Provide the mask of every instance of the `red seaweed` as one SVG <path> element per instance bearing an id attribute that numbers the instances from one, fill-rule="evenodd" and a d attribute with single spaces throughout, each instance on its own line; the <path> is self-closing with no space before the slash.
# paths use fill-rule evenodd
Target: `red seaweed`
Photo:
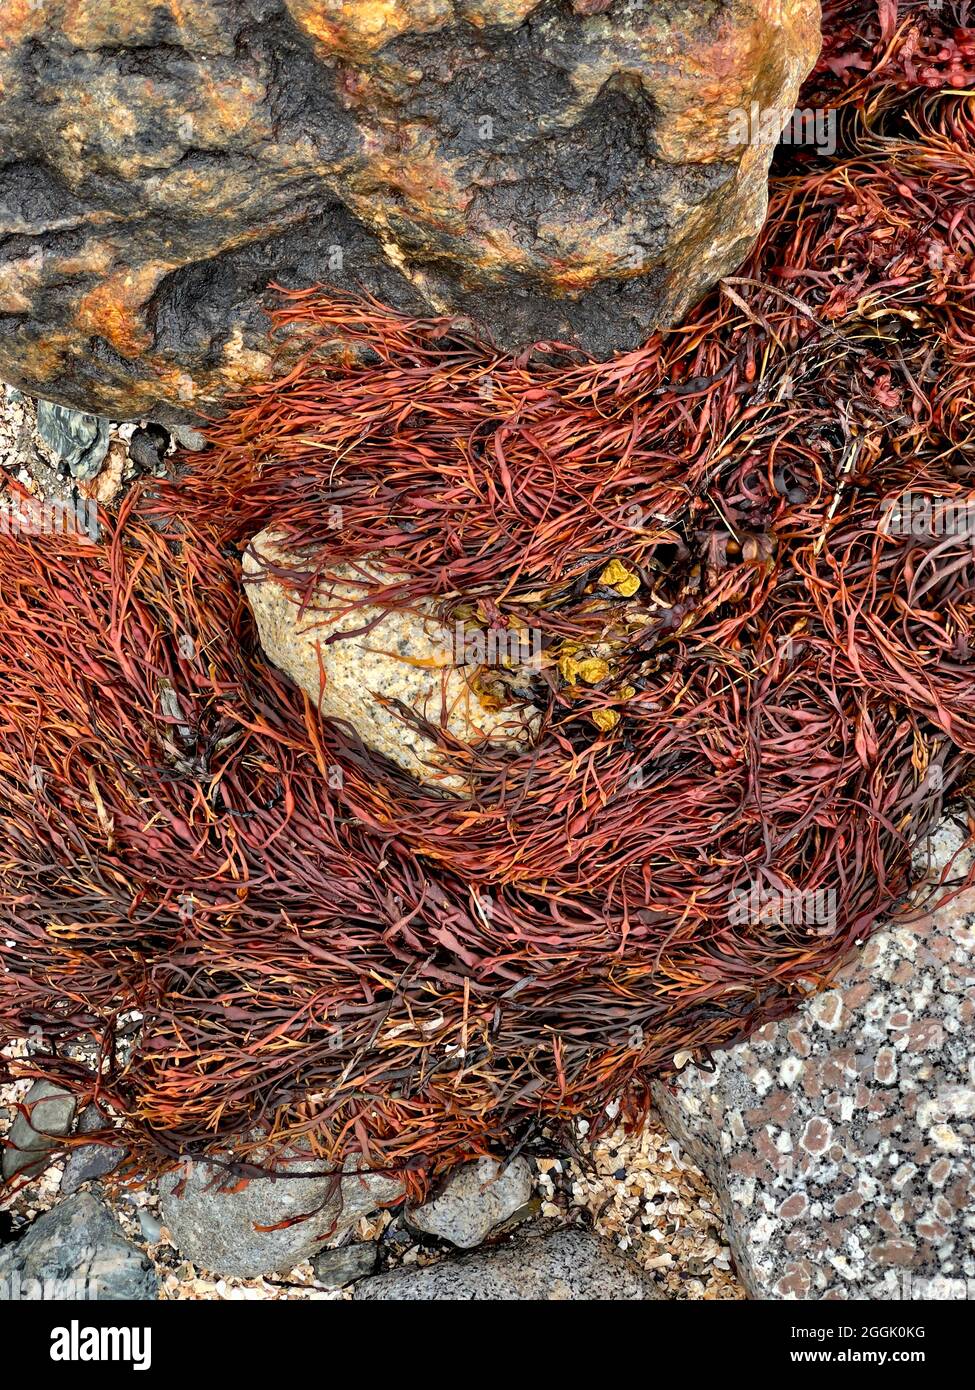
<path id="1" fill-rule="evenodd" d="M 339 1159 L 354 1148 L 376 1167 L 405 1167 L 418 1184 L 443 1164 L 581 1115 L 597 1123 L 614 1097 L 639 1116 L 651 1077 L 671 1074 L 679 1052 L 700 1059 L 794 1009 L 913 888 L 912 851 L 951 806 L 964 826 L 975 781 L 975 527 L 939 530 L 931 518 L 975 508 L 973 465 L 975 130 L 971 97 L 955 91 L 975 60 L 967 13 L 827 4 L 825 50 L 801 100 L 837 113 L 836 154 L 796 147 L 777 156 L 767 224 L 752 258 L 675 329 L 608 363 L 547 342 L 514 359 L 473 340 L 448 319 L 413 320 L 364 299 L 277 287 L 276 325 L 303 357 L 234 404 L 178 480 L 133 491 L 98 541 L 0 536 L 0 831 L 0 1032 L 41 1041 L 22 1073 L 46 1076 L 119 1113 L 137 1164 L 150 1168 L 267 1130 Z M 446 747 L 473 792 L 445 800 L 367 750 L 347 727 L 326 722 L 262 655 L 240 586 L 240 549 L 271 522 L 307 560 L 307 571 L 376 554 L 395 560 L 396 582 L 362 595 L 395 606 L 433 598 L 447 619 L 537 627 L 545 654 L 534 688 L 545 733 L 523 756 Z M 827 922 L 733 909 L 817 893 L 832 905 Z M 573 657 L 596 648 L 608 655 L 601 679 L 580 680 Z"/>

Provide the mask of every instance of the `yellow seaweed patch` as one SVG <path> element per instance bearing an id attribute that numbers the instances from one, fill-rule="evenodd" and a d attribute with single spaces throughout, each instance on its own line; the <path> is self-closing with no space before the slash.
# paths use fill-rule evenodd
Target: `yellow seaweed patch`
<path id="1" fill-rule="evenodd" d="M 610 732 L 619 722 L 620 716 L 617 711 L 610 709 L 599 709 L 592 712 L 592 721 L 602 732 Z"/>
<path id="2" fill-rule="evenodd" d="M 638 574 L 631 569 L 618 559 L 613 559 L 604 569 L 600 575 L 600 584 L 612 588 L 623 597 L 632 597 L 638 590 L 641 582 Z"/>
<path id="3" fill-rule="evenodd" d="M 560 673 L 567 682 L 571 684 L 581 680 L 588 684 L 594 685 L 605 679 L 609 675 L 610 669 L 609 664 L 603 658 L 579 656 L 574 652 L 565 652 L 558 663 Z"/>

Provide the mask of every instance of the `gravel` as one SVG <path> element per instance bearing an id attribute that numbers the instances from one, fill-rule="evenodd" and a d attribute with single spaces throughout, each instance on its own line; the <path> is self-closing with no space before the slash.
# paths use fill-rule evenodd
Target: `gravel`
<path id="1" fill-rule="evenodd" d="M 579 1126 L 574 1144 L 579 1158 L 568 1159 L 553 1143 L 547 1153 L 544 1142 L 532 1159 L 535 1214 L 570 1225 L 590 1226 L 654 1277 L 663 1297 L 687 1300 L 741 1299 L 745 1294 L 732 1269 L 730 1252 L 716 1197 L 700 1170 L 687 1160 L 654 1117 L 631 1135 L 618 1126 L 593 1143 L 583 1122 Z M 285 1276 L 252 1279 L 218 1278 L 203 1273 L 179 1254 L 161 1217 L 157 1193 L 151 1188 L 124 1188 L 103 1182 L 98 1192 L 119 1222 L 127 1239 L 147 1254 L 159 1278 L 159 1298 L 176 1301 L 227 1300 L 350 1300 L 351 1288 L 322 1287 L 310 1262 L 299 1264 Z M 352 1242 L 379 1242 L 380 1263 L 389 1268 L 422 1267 L 441 1259 L 448 1246 L 433 1249 L 412 1237 L 399 1214 L 387 1210 L 360 1217 L 348 1236 Z M 58 1201 L 63 1164 L 57 1163 L 0 1207 L 9 1211 L 16 1228 L 21 1228 Z M 0 1140 L 9 1131 L 11 1102 L 26 1095 L 29 1083 L 21 1081 L 0 1088 Z M 21 1041 L 1 1050 L 6 1057 L 26 1059 L 28 1046 Z"/>

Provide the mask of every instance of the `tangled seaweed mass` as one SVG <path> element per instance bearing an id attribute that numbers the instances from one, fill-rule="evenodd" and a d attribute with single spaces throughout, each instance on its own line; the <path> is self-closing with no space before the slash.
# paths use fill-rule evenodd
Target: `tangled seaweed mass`
<path id="1" fill-rule="evenodd" d="M 23 1067 L 115 1109 L 137 1163 L 149 1168 L 269 1129 L 279 1143 L 302 1135 L 335 1160 L 357 1149 L 373 1167 L 403 1167 L 418 1186 L 443 1164 L 583 1114 L 594 1122 L 615 1096 L 639 1114 L 648 1081 L 791 1010 L 911 889 L 911 850 L 951 804 L 962 822 L 975 782 L 975 552 L 971 535 L 891 527 L 892 507 L 971 502 L 975 363 L 975 97 L 975 38 L 967 8 L 843 3 L 826 6 L 824 52 L 801 100 L 836 114 L 836 152 L 796 146 L 777 155 L 768 223 L 754 257 L 675 330 L 608 364 L 551 343 L 512 360 L 456 335 L 449 321 L 415 321 L 316 290 L 283 296 L 280 329 L 308 339 L 301 365 L 241 401 L 177 481 L 132 492 L 98 540 L 0 538 L 0 757 L 2 846 L 0 1028 L 43 1044 Z M 506 757 L 443 744 L 473 788 L 469 799 L 441 797 L 367 751 L 348 726 L 330 723 L 263 658 L 239 580 L 243 545 L 271 523 L 316 567 L 379 553 L 396 567 L 384 603 L 434 598 L 447 618 L 540 630 L 544 655 L 531 689 L 545 728 L 534 749 Z M 728 902 L 755 889 L 832 895 L 831 924 L 731 913 Z M 340 362 L 315 350 L 339 335 L 354 347 Z M 96 1039 L 94 1063 L 75 1044 Z"/>

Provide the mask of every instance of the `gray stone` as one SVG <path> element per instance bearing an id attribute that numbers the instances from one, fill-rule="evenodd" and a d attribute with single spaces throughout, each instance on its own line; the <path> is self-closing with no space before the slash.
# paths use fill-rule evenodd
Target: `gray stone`
<path id="1" fill-rule="evenodd" d="M 128 458 L 144 472 L 161 477 L 165 470 L 163 462 L 170 442 L 169 432 L 160 425 L 151 423 L 145 427 L 139 427 L 134 430 L 128 444 Z"/>
<path id="2" fill-rule="evenodd" d="M 143 1208 L 139 1208 L 137 1214 L 140 1228 L 143 1238 L 147 1244 L 154 1245 L 159 1243 L 162 1237 L 162 1230 L 161 1223 L 148 1211 Z"/>
<path id="3" fill-rule="evenodd" d="M 3 1154 L 2 1165 L 3 1178 L 8 1182 L 20 1173 L 35 1176 L 47 1167 L 47 1154 L 57 1146 L 57 1140 L 70 1133 L 77 1103 L 70 1094 L 49 1082 L 39 1081 L 32 1085 L 23 1102 L 29 1113 L 19 1112 L 13 1122 Z"/>
<path id="4" fill-rule="evenodd" d="M 750 1041 L 715 1055 L 713 1072 L 687 1066 L 673 1088 L 655 1084 L 654 1099 L 668 1127 L 715 1186 L 741 1277 L 751 1297 L 762 1299 L 940 1299 L 970 1296 L 975 1276 L 972 1213 L 975 1208 L 975 891 L 926 916 L 892 922 L 855 953 L 825 992 L 807 998 L 792 1019 L 762 1028 Z M 946 862 L 959 840 L 942 835 L 933 841 L 936 869 Z"/>
<path id="5" fill-rule="evenodd" d="M 58 460 L 64 463 L 72 477 L 81 480 L 90 479 L 97 475 L 109 449 L 109 421 L 44 400 L 38 400 L 37 405 L 37 431 Z"/>
<path id="6" fill-rule="evenodd" d="M 154 1300 L 158 1293 L 158 1279 L 146 1256 L 126 1240 L 120 1227 L 104 1205 L 88 1193 L 74 1195 L 38 1217 L 15 1244 L 0 1249 L 0 1300 L 42 1299 L 47 1302 L 94 1298 L 100 1301 Z"/>
<path id="7" fill-rule="evenodd" d="M 527 1160 L 519 1157 L 503 1168 L 495 1158 L 483 1157 L 455 1170 L 437 1195 L 409 1213 L 409 1223 L 422 1232 L 445 1240 L 460 1248 L 470 1249 L 478 1245 L 496 1228 L 511 1218 L 530 1201 L 532 1194 L 532 1172 Z"/>
<path id="8" fill-rule="evenodd" d="M 179 446 L 184 449 L 192 451 L 201 451 L 207 448 L 207 442 L 203 434 L 190 426 L 178 424 L 170 427 L 170 431 Z"/>
<path id="9" fill-rule="evenodd" d="M 87 1182 L 94 1181 L 114 1171 L 125 1156 L 125 1149 L 119 1146 L 101 1143 L 70 1148 L 66 1159 L 62 1176 L 60 1191 L 63 1196 L 71 1195 Z M 81 1114 L 77 1127 L 77 1134 L 93 1133 L 106 1127 L 106 1121 L 95 1106 L 88 1106 Z"/>
<path id="10" fill-rule="evenodd" d="M 633 1301 L 658 1299 L 662 1296 L 654 1281 L 606 1240 L 586 1230 L 566 1229 L 550 1235 L 524 1234 L 502 1246 L 423 1268 L 398 1269 L 357 1284 L 354 1297 L 358 1300 L 387 1301 L 605 1301 Z"/>
<path id="11" fill-rule="evenodd" d="M 281 1177 L 238 1179 L 224 1168 L 205 1162 L 192 1162 L 188 1169 L 165 1175 L 160 1185 L 162 1218 L 181 1254 L 199 1267 L 220 1275 L 251 1277 L 288 1272 L 321 1251 L 326 1240 L 335 1240 L 355 1225 L 359 1217 L 400 1198 L 405 1188 L 399 1179 L 383 1174 L 355 1173 L 349 1170 L 339 1184 L 327 1162 L 292 1153 L 276 1160 Z M 284 1176 L 288 1171 L 309 1176 Z"/>
<path id="12" fill-rule="evenodd" d="M 338 1289 L 372 1274 L 376 1264 L 378 1253 L 376 1244 L 372 1242 L 363 1242 L 322 1251 L 312 1262 L 316 1281 L 328 1289 Z"/>

